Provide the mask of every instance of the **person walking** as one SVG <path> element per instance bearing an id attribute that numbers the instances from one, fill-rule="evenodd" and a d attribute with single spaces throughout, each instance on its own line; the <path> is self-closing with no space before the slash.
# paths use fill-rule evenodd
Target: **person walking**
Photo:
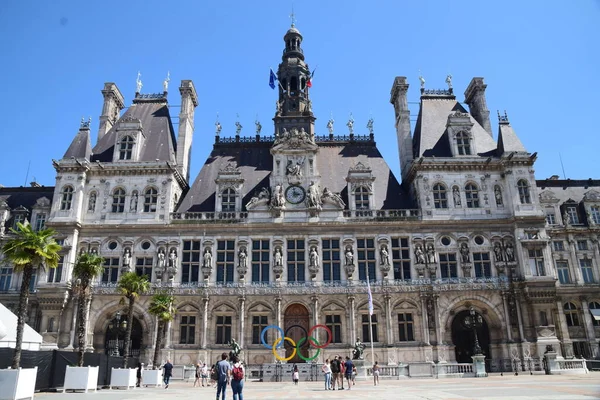
<path id="1" fill-rule="evenodd" d="M 227 359 L 227 353 L 222 353 L 221 357 L 221 361 L 216 364 L 216 370 L 218 374 L 217 389 L 216 396 L 216 400 L 219 400 L 220 393 L 222 396 L 221 400 L 226 400 L 226 390 L 227 386 L 230 382 L 231 376 L 231 367 Z"/>
<path id="2" fill-rule="evenodd" d="M 166 363 L 163 366 L 164 373 L 163 374 L 163 380 L 165 384 L 165 389 L 167 389 L 168 388 L 170 379 L 172 375 L 173 366 L 170 359 L 168 359 Z"/>
<path id="3" fill-rule="evenodd" d="M 322 367 L 322 370 L 324 374 L 325 382 L 325 390 L 333 390 L 331 379 L 332 374 L 329 359 L 326 359 L 325 362 Z"/>
<path id="4" fill-rule="evenodd" d="M 205 362 L 203 365 L 201 369 L 201 379 L 202 387 L 207 386 L 209 386 L 208 379 L 208 368 Z"/>
<path id="5" fill-rule="evenodd" d="M 292 377 L 293 381 L 295 385 L 298 385 L 299 379 L 299 371 L 297 365 L 294 364 L 293 368 Z"/>
<path id="6" fill-rule="evenodd" d="M 142 379 L 143 363 L 140 363 L 138 362 L 136 374 L 136 387 L 141 387 L 142 385 Z"/>
<path id="7" fill-rule="evenodd" d="M 377 361 L 376 360 L 372 368 L 373 372 L 374 386 L 377 386 L 379 383 L 379 378 L 380 368 Z"/>
<path id="8" fill-rule="evenodd" d="M 354 365 L 350 358 L 351 357 L 346 356 L 345 367 L 345 375 L 347 382 L 348 386 L 348 390 L 351 390 L 352 386 L 352 373 Z"/>
<path id="9" fill-rule="evenodd" d="M 193 384 L 193 387 L 199 386 L 200 385 L 201 371 L 201 366 L 199 362 L 198 362 L 195 367 L 195 380 Z"/>
<path id="10" fill-rule="evenodd" d="M 231 388 L 233 392 L 233 400 L 243 400 L 243 390 L 244 384 L 245 370 L 243 365 L 237 356 L 233 356 L 232 360 L 233 366 L 231 373 Z"/>

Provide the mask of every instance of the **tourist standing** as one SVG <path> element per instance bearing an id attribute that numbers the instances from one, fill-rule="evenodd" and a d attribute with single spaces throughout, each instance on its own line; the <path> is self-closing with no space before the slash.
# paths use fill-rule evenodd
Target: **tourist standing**
<path id="1" fill-rule="evenodd" d="M 294 364 L 293 368 L 292 377 L 293 381 L 295 385 L 298 385 L 299 379 L 299 371 L 297 365 Z"/>
<path id="2" fill-rule="evenodd" d="M 377 386 L 379 383 L 379 373 L 380 368 L 377 361 L 376 360 L 372 368 L 373 372 L 374 386 Z"/>
<path id="3" fill-rule="evenodd" d="M 324 374 L 325 380 L 325 390 L 333 390 L 333 388 L 331 380 L 332 373 L 329 359 L 326 359 L 325 362 L 322 367 L 322 370 Z"/>
<path id="4" fill-rule="evenodd" d="M 338 389 L 343 387 L 343 379 L 340 387 L 338 380 L 340 375 L 341 362 L 338 358 L 338 356 L 335 356 L 331 363 L 330 362 L 332 385 L 332 390 L 335 390 L 337 383 Z"/>
<path id="5" fill-rule="evenodd" d="M 233 394 L 233 400 L 243 400 L 243 393 L 245 371 L 243 365 L 237 356 L 233 356 L 232 360 L 233 366 L 231 373 L 231 386 Z"/>
<path id="6" fill-rule="evenodd" d="M 218 376 L 216 398 L 217 400 L 219 399 L 219 395 L 222 394 L 222 400 L 226 400 L 226 389 L 228 384 L 230 383 L 231 367 L 227 359 L 227 353 L 222 353 L 221 357 L 221 361 L 216 364 L 216 369 Z"/>
<path id="7" fill-rule="evenodd" d="M 352 384 L 352 373 L 354 365 L 350 358 L 351 357 L 346 356 L 345 367 L 345 375 L 347 382 L 348 386 L 348 390 L 351 390 Z"/>
<path id="8" fill-rule="evenodd" d="M 138 362 L 136 374 L 137 381 L 136 379 L 136 387 L 141 387 L 142 385 L 142 378 L 143 364 Z"/>
<path id="9" fill-rule="evenodd" d="M 195 367 L 195 380 L 193 386 L 194 387 L 195 387 L 200 385 L 201 371 L 201 366 L 199 362 L 198 362 Z"/>
<path id="10" fill-rule="evenodd" d="M 204 363 L 201 369 L 201 377 L 202 387 L 207 386 L 209 386 L 208 379 L 208 368 L 206 364 L 207 363 Z"/>
<path id="11" fill-rule="evenodd" d="M 165 384 L 165 389 L 167 389 L 168 388 L 170 379 L 172 375 L 173 366 L 170 359 L 169 358 L 165 364 L 164 363 L 163 369 L 164 371 L 163 376 L 163 380 Z"/>

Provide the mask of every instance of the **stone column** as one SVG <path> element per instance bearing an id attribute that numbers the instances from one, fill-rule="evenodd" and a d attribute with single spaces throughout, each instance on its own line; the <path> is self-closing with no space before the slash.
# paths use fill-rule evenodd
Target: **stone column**
<path id="1" fill-rule="evenodd" d="M 579 262 L 576 255 L 576 241 L 571 238 L 568 239 L 569 253 L 569 259 L 572 266 L 574 284 L 575 283 L 582 285 L 584 283 L 583 279 L 579 265 Z"/>
<path id="2" fill-rule="evenodd" d="M 439 316 L 440 318 L 440 313 L 438 301 L 439 300 L 439 296 L 434 294 L 433 296 L 434 308 L 435 312 L 434 319 L 435 324 L 436 340 L 438 346 L 442 344 L 442 333 L 440 321 Z"/>
<path id="3" fill-rule="evenodd" d="M 582 308 L 584 324 L 586 335 L 588 341 L 588 345 L 590 349 L 590 353 L 593 357 L 597 351 L 597 342 L 595 338 L 595 332 L 594 328 L 591 314 L 589 310 L 588 300 L 584 297 L 580 297 Z"/>
<path id="4" fill-rule="evenodd" d="M 70 332 L 69 345 L 65 348 L 69 350 L 74 350 L 75 336 L 76 329 L 77 315 L 78 301 L 76 296 L 74 296 L 72 304 L 73 304 L 71 317 L 71 328 Z"/>
<path id="5" fill-rule="evenodd" d="M 512 333 L 510 317 L 507 300 L 508 293 L 504 292 L 502 293 L 503 301 L 503 305 L 505 317 L 506 324 L 507 338 L 508 341 L 512 341 Z"/>
<path id="6" fill-rule="evenodd" d="M 202 340 L 201 347 L 202 349 L 206 349 L 207 345 L 208 323 L 208 308 L 209 298 L 207 297 L 202 298 L 203 304 L 203 315 L 202 336 Z"/>
<path id="7" fill-rule="evenodd" d="M 422 322 L 423 332 L 423 341 L 426 345 L 430 345 L 429 331 L 428 322 L 428 315 L 426 303 L 427 299 L 427 295 L 421 295 Z"/>
<path id="8" fill-rule="evenodd" d="M 319 324 L 319 311 L 318 306 L 319 308 L 318 301 L 318 297 L 316 296 L 312 296 L 311 298 L 313 305 L 313 326 Z"/>
<path id="9" fill-rule="evenodd" d="M 561 332 L 561 337 L 564 350 L 563 356 L 568 355 L 572 352 L 572 342 L 568 330 L 566 319 L 561 298 L 557 301 L 559 324 L 559 328 Z"/>
<path id="10" fill-rule="evenodd" d="M 238 341 L 240 348 L 244 349 L 245 327 L 245 321 L 246 317 L 245 312 L 245 297 L 241 297 L 238 299 L 239 303 L 239 337 Z"/>
<path id="11" fill-rule="evenodd" d="M 275 298 L 276 304 L 276 314 L 277 326 L 281 327 L 283 330 L 282 321 L 282 309 L 281 305 L 282 299 L 281 297 L 277 297 Z"/>
<path id="12" fill-rule="evenodd" d="M 385 294 L 384 297 L 385 310 L 386 320 L 386 343 L 388 346 L 392 346 L 394 342 L 393 331 L 393 323 L 391 313 L 391 297 L 389 294 Z"/>
<path id="13" fill-rule="evenodd" d="M 355 303 L 355 297 L 351 294 L 349 297 L 348 295 L 349 313 L 350 341 L 350 345 L 354 344 L 356 341 L 356 326 Z"/>
<path id="14" fill-rule="evenodd" d="M 518 323 L 519 333 L 521 342 L 527 341 L 526 340 L 524 334 L 523 322 L 520 304 L 519 297 L 516 298 L 516 307 Z"/>

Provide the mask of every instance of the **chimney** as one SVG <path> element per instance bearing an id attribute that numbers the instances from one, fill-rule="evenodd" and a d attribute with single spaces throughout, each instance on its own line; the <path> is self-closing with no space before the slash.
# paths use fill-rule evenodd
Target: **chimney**
<path id="1" fill-rule="evenodd" d="M 400 161 L 401 173 L 404 181 L 404 175 L 409 171 L 409 165 L 413 159 L 413 147 L 410 124 L 410 110 L 408 109 L 407 92 L 409 86 L 406 81 L 406 77 L 396 77 L 391 90 L 391 95 L 390 102 L 394 105 L 398 146 Z"/>
<path id="2" fill-rule="evenodd" d="M 180 88 L 181 100 L 181 105 L 179 117 L 179 122 L 176 159 L 177 163 L 177 169 L 185 180 L 189 183 L 189 170 L 190 156 L 192 141 L 192 137 L 194 129 L 194 111 L 198 104 L 197 94 L 194 86 L 192 80 L 182 80 Z"/>
<path id="3" fill-rule="evenodd" d="M 99 127 L 97 139 L 97 142 L 112 128 L 119 118 L 120 112 L 124 107 L 124 98 L 117 86 L 111 82 L 106 82 L 102 91 L 104 99 L 102 113 L 99 119 Z"/>
<path id="4" fill-rule="evenodd" d="M 481 77 L 474 77 L 471 81 L 465 92 L 465 102 L 469 107 L 471 114 L 478 123 L 487 131 L 490 136 L 493 136 L 490 121 L 490 113 L 487 107 L 485 96 L 485 90 L 487 86 Z"/>

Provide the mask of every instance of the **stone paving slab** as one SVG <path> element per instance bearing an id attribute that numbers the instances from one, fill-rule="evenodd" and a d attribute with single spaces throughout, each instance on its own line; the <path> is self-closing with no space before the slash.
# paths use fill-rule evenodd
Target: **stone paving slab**
<path id="1" fill-rule="evenodd" d="M 359 382 L 350 390 L 324 390 L 322 382 L 300 382 L 298 387 L 291 382 L 269 383 L 246 381 L 243 393 L 245 400 L 288 400 L 363 399 L 442 400 L 482 399 L 491 400 L 581 400 L 600 399 L 600 373 L 591 373 L 586 375 L 568 376 L 523 375 L 519 376 L 493 376 L 486 378 L 426 379 L 408 379 L 389 381 L 382 381 L 378 387 L 367 381 Z M 40 400 L 143 400 L 150 398 L 162 400 L 195 399 L 215 399 L 216 389 L 209 387 L 192 388 L 192 383 L 177 381 L 171 383 L 170 388 L 138 388 L 131 390 L 100 390 L 95 393 L 39 393 L 34 397 Z M 232 399 L 232 390 L 227 387 L 227 400 Z"/>

